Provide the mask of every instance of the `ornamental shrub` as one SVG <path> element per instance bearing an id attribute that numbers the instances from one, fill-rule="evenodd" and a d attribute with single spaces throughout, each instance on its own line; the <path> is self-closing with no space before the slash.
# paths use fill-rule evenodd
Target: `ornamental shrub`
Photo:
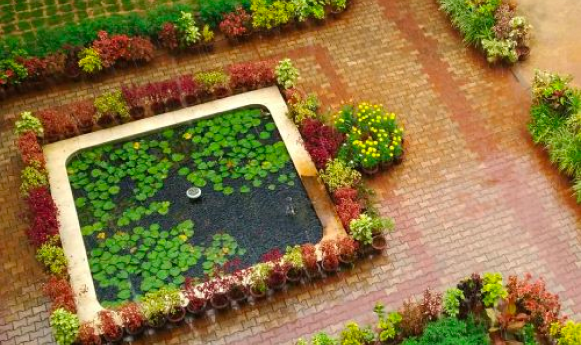
<path id="1" fill-rule="evenodd" d="M 367 244 L 371 244 L 372 242 L 373 235 L 387 231 L 392 231 L 395 225 L 391 218 L 385 218 L 369 216 L 368 214 L 363 213 L 356 219 L 351 220 L 349 227 L 352 237 L 356 240 L 362 243 Z"/>
<path id="2" fill-rule="evenodd" d="M 314 345 L 338 345 L 338 344 L 337 340 L 336 340 L 327 334 L 323 332 L 321 332 L 317 334 L 311 339 L 311 344 Z"/>
<path id="3" fill-rule="evenodd" d="M 273 84 L 275 80 L 273 64 L 269 61 L 260 61 L 258 62 L 249 62 L 230 65 L 227 69 L 229 77 L 230 87 L 233 89 L 247 88 L 248 89 L 255 89 L 261 86 Z"/>
<path id="4" fill-rule="evenodd" d="M 21 113 L 19 119 L 15 123 L 15 128 L 14 132 L 16 136 L 18 136 L 26 132 L 31 131 L 35 133 L 39 137 L 43 137 L 44 133 L 43 127 L 39 119 L 30 112 L 26 111 Z"/>
<path id="5" fill-rule="evenodd" d="M 480 345 L 489 343 L 489 336 L 484 324 L 476 323 L 472 316 L 465 320 L 461 320 L 451 317 L 445 317 L 438 320 L 427 325 L 423 333 L 420 337 L 414 337 L 404 340 L 402 345 Z"/>
<path id="6" fill-rule="evenodd" d="M 250 27 L 252 18 L 243 7 L 237 7 L 235 11 L 230 13 L 225 14 L 222 20 L 219 25 L 220 31 L 225 35 L 230 38 L 236 38 L 244 35 L 250 32 Z"/>
<path id="7" fill-rule="evenodd" d="M 355 322 L 348 322 L 345 327 L 341 332 L 340 337 L 340 341 L 341 345 L 364 345 L 373 342 L 375 335 L 369 326 L 362 328 Z"/>
<path id="8" fill-rule="evenodd" d="M 205 72 L 199 73 L 195 75 L 195 80 L 199 82 L 203 85 L 204 89 L 211 94 L 215 93 L 219 90 L 225 89 L 229 89 L 229 76 L 221 71 L 214 71 L 212 72 Z"/>
<path id="9" fill-rule="evenodd" d="M 79 54 L 79 66 L 84 73 L 93 74 L 99 71 L 103 68 L 100 56 L 98 52 L 93 48 L 84 48 Z"/>
<path id="10" fill-rule="evenodd" d="M 574 345 L 581 344 L 581 323 L 577 323 L 573 321 L 569 320 L 563 326 L 557 327 L 553 327 L 552 332 L 551 332 L 557 339 L 557 345 Z"/>
<path id="11" fill-rule="evenodd" d="M 58 235 L 59 223 L 57 217 L 58 211 L 47 187 L 39 187 L 30 190 L 28 195 L 27 202 L 32 218 L 31 224 L 27 232 L 30 241 L 35 247 L 39 247 L 46 242 L 53 236 Z"/>
<path id="12" fill-rule="evenodd" d="M 44 139 L 49 142 L 51 142 L 77 135 L 77 126 L 74 120 L 69 115 L 65 108 L 58 107 L 39 111 L 35 114 L 41 122 L 44 129 Z"/>
<path id="13" fill-rule="evenodd" d="M 67 271 L 67 260 L 64 253 L 63 249 L 60 245 L 58 235 L 52 237 L 37 250 L 36 255 L 36 259 L 44 265 L 50 273 L 56 276 L 62 276 L 66 275 Z"/>
<path id="14" fill-rule="evenodd" d="M 19 136 L 17 144 L 21 155 L 22 160 L 25 165 L 29 165 L 33 162 L 39 162 L 41 166 L 44 166 L 45 162 L 44 156 L 42 148 L 39 143 L 35 133 L 31 131 L 28 131 Z"/>
<path id="15" fill-rule="evenodd" d="M 61 308 L 54 311 L 51 315 L 50 320 L 50 324 L 52 328 L 55 339 L 59 345 L 72 345 L 75 341 L 77 337 L 80 325 L 78 317 L 74 314 Z"/>
<path id="16" fill-rule="evenodd" d="M 226 15 L 235 11 L 239 6 L 247 12 L 250 8 L 250 0 L 215 0 L 213 1 L 202 1 L 200 4 L 200 16 L 204 22 L 208 24 L 212 27 L 216 27 L 223 20 Z"/>
<path id="17" fill-rule="evenodd" d="M 402 320 L 402 315 L 397 312 L 392 312 L 388 314 L 385 312 L 385 308 L 383 304 L 377 303 L 374 308 L 374 312 L 378 318 L 377 328 L 379 333 L 379 340 L 383 342 L 387 342 L 396 338 L 401 332 L 401 330 L 399 326 Z"/>
<path id="18" fill-rule="evenodd" d="M 27 197 L 32 189 L 43 187 L 48 185 L 48 177 L 46 171 L 42 166 L 40 162 L 34 161 L 31 164 L 23 169 L 21 175 L 21 184 L 20 191 L 23 196 Z"/>
<path id="19" fill-rule="evenodd" d="M 163 319 L 167 314 L 171 313 L 179 306 L 181 302 L 179 289 L 167 287 L 163 287 L 156 291 L 147 293 L 141 300 L 141 305 L 144 317 L 149 321 L 155 324 Z"/>
<path id="20" fill-rule="evenodd" d="M 482 299 L 485 306 L 488 307 L 496 306 L 500 299 L 508 297 L 508 292 L 503 284 L 503 279 L 501 273 L 485 273 L 482 280 L 483 284 L 481 292 L 482 292 Z"/>
<path id="21" fill-rule="evenodd" d="M 356 170 L 350 167 L 343 161 L 339 159 L 333 159 L 327 163 L 326 169 L 320 171 L 320 176 L 328 188 L 332 192 L 340 188 L 348 188 L 356 186 L 361 181 L 361 174 Z"/>
<path id="22" fill-rule="evenodd" d="M 279 62 L 275 69 L 275 72 L 278 84 L 285 89 L 288 89 L 294 87 L 299 77 L 299 73 L 298 69 L 294 66 L 292 62 L 289 58 L 285 58 Z"/>
<path id="23" fill-rule="evenodd" d="M 63 309 L 72 313 L 76 313 L 76 307 L 74 298 L 74 294 L 70 285 L 67 278 L 60 277 L 50 276 L 48 281 L 43 287 L 43 292 L 51 301 L 51 311 L 59 309 Z"/>
<path id="24" fill-rule="evenodd" d="M 337 131 L 334 127 L 326 125 L 316 119 L 308 118 L 303 120 L 299 129 L 304 141 L 305 147 L 311 156 L 318 170 L 325 169 L 328 161 L 335 158 L 344 138 L 342 134 Z"/>
<path id="25" fill-rule="evenodd" d="M 121 91 L 118 90 L 105 93 L 95 99 L 94 104 L 96 111 L 95 116 L 95 121 L 99 122 L 104 116 L 108 116 L 114 118 L 118 118 L 124 121 L 130 120 L 129 109 L 127 104 L 125 100 L 123 99 Z"/>
<path id="26" fill-rule="evenodd" d="M 269 2 L 266 0 L 251 0 L 251 4 L 250 8 L 252 12 L 252 24 L 254 28 L 270 30 L 271 29 L 287 23 L 294 17 L 295 8 L 292 2 L 276 0 L 277 1 Z"/>
<path id="27" fill-rule="evenodd" d="M 28 72 L 25 66 L 17 62 L 12 58 L 0 60 L 0 85 L 18 84 L 22 81 L 28 76 Z"/>
<path id="28" fill-rule="evenodd" d="M 195 24 L 195 22 L 192 13 L 182 12 L 180 17 L 175 24 L 177 31 L 179 34 L 180 47 L 184 48 L 192 46 L 201 40 L 201 35 L 199 29 Z"/>
<path id="29" fill-rule="evenodd" d="M 453 317 L 457 317 L 460 311 L 460 301 L 466 299 L 462 291 L 456 288 L 451 288 L 446 291 L 443 301 L 443 308 L 447 315 Z"/>
<path id="30" fill-rule="evenodd" d="M 303 121 L 307 119 L 314 119 L 318 118 L 317 112 L 320 104 L 316 94 L 312 93 L 306 96 L 306 97 L 299 92 L 292 92 L 292 100 L 289 104 L 289 111 L 287 116 L 291 118 L 296 125 L 298 126 L 302 125 Z M 292 89 L 286 89 L 289 90 L 294 90 Z"/>

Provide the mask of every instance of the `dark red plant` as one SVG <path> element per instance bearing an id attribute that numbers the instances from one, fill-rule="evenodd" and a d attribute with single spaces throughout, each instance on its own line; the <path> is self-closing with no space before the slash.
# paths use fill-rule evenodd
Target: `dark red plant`
<path id="1" fill-rule="evenodd" d="M 336 205 L 337 213 L 345 229 L 349 231 L 350 227 L 350 223 L 352 219 L 357 219 L 361 213 L 363 209 L 361 202 L 358 198 L 358 191 L 352 188 L 341 188 L 334 192 L 334 198 Z"/>
<path id="2" fill-rule="evenodd" d="M 266 283 L 270 288 L 278 288 L 286 282 L 286 275 L 288 271 L 291 267 L 290 264 L 284 263 L 277 261 L 273 265 L 268 277 L 267 276 Z"/>
<path id="3" fill-rule="evenodd" d="M 325 240 L 320 242 L 320 247 L 322 254 L 322 260 L 323 266 L 327 269 L 333 270 L 337 268 L 339 264 L 338 257 L 338 252 L 337 248 L 336 241 L 332 240 Z"/>
<path id="4" fill-rule="evenodd" d="M 278 261 L 282 258 L 283 254 L 281 253 L 280 249 L 276 248 L 274 248 L 262 255 L 261 260 L 263 262 L 273 262 Z"/>
<path id="5" fill-rule="evenodd" d="M 542 336 L 549 336 L 549 330 L 551 323 L 560 321 L 560 309 L 561 307 L 558 295 L 547 291 L 545 281 L 541 278 L 533 282 L 531 273 L 526 273 L 524 279 L 519 281 L 517 276 L 509 276 L 507 286 L 508 294 L 507 301 L 523 308 L 530 317 L 537 330 Z"/>
<path id="6" fill-rule="evenodd" d="M 64 75 L 66 60 L 67 58 L 65 54 L 61 52 L 49 55 L 48 55 L 43 59 L 46 64 L 47 76 L 50 75 L 57 77 Z"/>
<path id="7" fill-rule="evenodd" d="M 131 39 L 126 35 L 114 35 L 110 37 L 106 31 L 98 31 L 98 39 L 93 42 L 93 48 L 98 52 L 103 67 L 106 68 L 113 66 L 117 60 L 121 59 L 130 60 L 130 52 L 129 48 Z"/>
<path id="8" fill-rule="evenodd" d="M 30 241 L 34 246 L 39 247 L 46 242 L 53 236 L 58 235 L 59 223 L 57 217 L 58 211 L 47 187 L 40 187 L 30 190 L 29 195 L 27 200 L 30 212 L 32 216 L 32 221 L 27 232 Z"/>
<path id="9" fill-rule="evenodd" d="M 318 269 L 317 264 L 318 261 L 316 251 L 316 247 L 312 244 L 305 244 L 301 246 L 301 250 L 303 262 L 306 269 L 310 271 L 315 271 Z"/>
<path id="10" fill-rule="evenodd" d="M 172 110 L 181 107 L 180 93 L 180 89 L 176 80 L 170 80 L 154 83 L 150 83 L 145 86 L 145 95 L 149 100 L 152 110 L 156 114 L 160 114 L 167 110 Z"/>
<path id="11" fill-rule="evenodd" d="M 340 147 L 344 137 L 341 133 L 337 131 L 334 127 L 325 125 L 320 121 L 316 119 L 305 119 L 301 124 L 300 131 L 303 138 L 305 147 L 311 156 L 315 164 L 318 169 L 324 169 L 328 161 L 336 157 L 337 152 Z"/>
<path id="12" fill-rule="evenodd" d="M 260 61 L 258 62 L 251 62 L 234 64 L 228 67 L 228 72 L 230 76 L 230 87 L 233 89 L 242 89 L 240 88 L 254 89 L 263 86 L 274 84 L 276 80 L 273 61 Z"/>
<path id="13" fill-rule="evenodd" d="M 80 51 L 84 48 L 78 46 L 66 45 L 63 48 L 65 53 L 64 68 L 64 74 L 68 77 L 73 79 L 79 77 L 81 73 L 81 69 L 79 65 L 79 56 Z"/>
<path id="14" fill-rule="evenodd" d="M 199 285 L 195 285 L 198 281 L 188 276 L 185 281 L 184 292 L 189 302 L 188 308 L 191 310 L 202 310 L 206 306 L 208 298 L 210 293 L 205 284 Z"/>
<path id="15" fill-rule="evenodd" d="M 358 242 L 353 239 L 353 238 L 349 236 L 345 236 L 337 240 L 337 246 L 339 255 L 348 257 L 352 257 L 356 252 L 359 246 Z"/>
<path id="16" fill-rule="evenodd" d="M 35 133 L 31 131 L 28 131 L 20 136 L 18 139 L 18 147 L 21 154 L 22 161 L 25 165 L 29 165 L 33 162 L 39 162 L 42 167 L 45 163 L 44 155 Z"/>
<path id="17" fill-rule="evenodd" d="M 119 310 L 123 324 L 123 326 L 131 332 L 135 333 L 137 331 L 144 325 L 144 317 L 136 303 L 127 303 L 120 307 Z"/>
<path id="18" fill-rule="evenodd" d="M 100 326 L 102 331 L 104 335 L 110 339 L 117 339 L 121 337 L 123 332 L 122 328 L 118 325 L 117 325 L 115 321 L 113 312 L 109 310 L 103 310 L 98 313 L 100 321 Z"/>
<path id="19" fill-rule="evenodd" d="M 483 284 L 482 279 L 480 275 L 475 273 L 469 278 L 467 278 L 461 281 L 457 284 L 457 288 L 463 292 L 465 299 L 460 301 L 460 311 L 459 318 L 466 318 L 469 312 L 474 312 L 472 313 L 478 314 L 483 311 L 484 306 L 482 300 L 482 294 L 481 292 Z"/>
<path id="20" fill-rule="evenodd" d="M 74 136 L 78 133 L 76 124 L 66 111 L 56 108 L 48 109 L 36 112 L 37 117 L 39 118 L 43 125 L 44 131 L 44 138 L 50 142 Z"/>
<path id="21" fill-rule="evenodd" d="M 441 312 L 442 296 L 440 293 L 432 293 L 431 289 L 426 289 L 423 294 L 423 299 L 420 305 L 423 317 L 425 322 L 437 320 Z"/>
<path id="22" fill-rule="evenodd" d="M 148 38 L 138 37 L 131 37 L 130 40 L 128 49 L 126 59 L 130 61 L 142 61 L 147 62 L 151 60 L 154 55 L 154 46 Z"/>
<path id="23" fill-rule="evenodd" d="M 59 308 L 62 308 L 72 313 L 76 313 L 76 308 L 73 291 L 66 278 L 58 278 L 54 276 L 50 276 L 48 282 L 44 284 L 43 289 L 44 294 L 50 299 L 52 303 L 51 308 L 51 312 Z"/>
<path id="24" fill-rule="evenodd" d="M 18 58 L 17 61 L 23 65 L 27 70 L 27 74 L 28 74 L 27 78 L 38 81 L 39 80 L 46 77 L 47 73 L 48 62 L 44 59 L 36 57 L 25 58 Z"/>
<path id="25" fill-rule="evenodd" d="M 177 29 L 173 23 L 167 23 L 164 24 L 158 35 L 159 40 L 162 46 L 171 50 L 177 49 L 179 46 L 179 42 Z"/>
<path id="26" fill-rule="evenodd" d="M 121 90 L 123 97 L 127 103 L 129 107 L 130 115 L 135 119 L 139 119 L 145 117 L 145 109 L 146 101 L 147 97 L 145 88 L 134 85 L 128 86 L 122 84 Z"/>
<path id="27" fill-rule="evenodd" d="M 67 108 L 69 112 L 70 117 L 76 120 L 78 126 L 81 131 L 85 133 L 90 131 L 93 127 L 95 123 L 94 116 L 96 112 L 93 102 L 86 100 L 88 101 L 81 101 L 70 104 Z"/>
<path id="28" fill-rule="evenodd" d="M 235 12 L 228 13 L 223 15 L 223 19 L 219 26 L 221 32 L 229 38 L 237 38 L 246 34 L 250 32 L 249 30 L 251 22 L 251 16 L 240 6 L 236 8 Z"/>
<path id="29" fill-rule="evenodd" d="M 178 77 L 177 82 L 180 91 L 183 96 L 185 101 L 187 105 L 191 105 L 196 104 L 201 96 L 203 86 L 190 75 L 185 75 Z"/>
<path id="30" fill-rule="evenodd" d="M 82 345 L 99 345 L 102 343 L 100 337 L 97 333 L 95 328 L 92 324 L 88 323 L 84 323 L 80 326 L 78 334 L 78 338 Z"/>

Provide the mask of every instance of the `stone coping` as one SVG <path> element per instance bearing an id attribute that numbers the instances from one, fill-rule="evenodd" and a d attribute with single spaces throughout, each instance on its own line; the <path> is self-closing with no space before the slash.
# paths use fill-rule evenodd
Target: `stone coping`
<path id="1" fill-rule="evenodd" d="M 67 172 L 66 165 L 70 158 L 81 150 L 109 143 L 117 142 L 193 121 L 218 115 L 225 112 L 245 107 L 258 106 L 266 108 L 271 114 L 306 191 L 323 226 L 323 239 L 346 236 L 346 232 L 337 216 L 334 205 L 318 175 L 317 170 L 303 144 L 302 138 L 296 126 L 286 115 L 288 108 L 277 87 L 274 86 L 221 99 L 105 129 L 43 146 L 52 197 L 59 211 L 60 235 L 63 248 L 68 261 L 68 270 L 80 321 L 85 322 L 94 320 L 98 312 L 103 309 L 97 298 L 72 191 Z"/>

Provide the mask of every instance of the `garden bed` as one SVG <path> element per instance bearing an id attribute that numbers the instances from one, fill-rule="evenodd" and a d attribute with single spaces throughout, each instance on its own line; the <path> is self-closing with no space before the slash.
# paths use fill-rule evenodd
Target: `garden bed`
<path id="1" fill-rule="evenodd" d="M 73 187 L 80 224 L 98 297 L 101 302 L 121 302 L 169 284 L 177 287 L 183 284 L 186 277 L 204 277 L 228 262 L 236 262 L 241 269 L 260 262 L 263 255 L 274 249 L 283 250 L 288 246 L 310 242 L 318 243 L 322 235 L 322 228 L 272 119 L 264 109 L 250 108 L 225 113 L 218 116 L 124 141 L 88 149 L 74 157 L 68 164 L 69 177 Z M 189 200 L 185 191 L 192 186 L 200 187 L 203 196 L 196 200 Z"/>

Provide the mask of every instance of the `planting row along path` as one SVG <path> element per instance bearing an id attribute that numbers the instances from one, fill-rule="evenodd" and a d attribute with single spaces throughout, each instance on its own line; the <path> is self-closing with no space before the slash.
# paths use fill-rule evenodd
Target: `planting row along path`
<path id="1" fill-rule="evenodd" d="M 390 307 L 398 307 L 406 296 L 419 294 L 425 287 L 442 290 L 474 271 L 499 271 L 505 274 L 531 272 L 546 277 L 549 287 L 562 295 L 563 309 L 581 321 L 581 250 L 580 246 L 581 210 L 571 195 L 570 184 L 549 162 L 543 150 L 533 145 L 526 130 L 530 98 L 526 89 L 508 69 L 490 68 L 480 54 L 464 46 L 435 2 L 420 0 L 357 0 L 342 18 L 325 26 L 290 33 L 267 40 L 258 40 L 232 48 L 220 46 L 212 56 L 160 57 L 147 67 L 125 71 L 97 83 L 69 85 L 12 100 L 0 105 L 0 113 L 12 116 L 24 110 L 34 110 L 91 96 L 126 81 L 139 83 L 205 70 L 237 62 L 290 56 L 302 72 L 301 83 L 305 89 L 317 92 L 325 104 L 337 109 L 343 100 L 355 99 L 381 103 L 399 116 L 406 129 L 406 155 L 404 163 L 370 181 L 379 196 L 381 213 L 395 217 L 398 229 L 391 237 L 387 255 L 379 257 L 327 281 L 290 290 L 256 306 L 249 306 L 217 317 L 216 322 L 205 320 L 142 338 L 138 344 L 291 344 L 298 336 L 309 336 L 321 329 L 336 333 L 347 320 L 371 321 L 374 302 L 383 301 Z M 0 127 L 0 230 L 3 240 L 0 244 L 0 281 L 9 282 L 0 292 L 0 340 L 2 344 L 52 343 L 48 321 L 49 305 L 40 292 L 44 277 L 25 238 L 26 223 L 21 220 L 24 207 L 18 196 L 20 163 L 8 119 Z"/>

